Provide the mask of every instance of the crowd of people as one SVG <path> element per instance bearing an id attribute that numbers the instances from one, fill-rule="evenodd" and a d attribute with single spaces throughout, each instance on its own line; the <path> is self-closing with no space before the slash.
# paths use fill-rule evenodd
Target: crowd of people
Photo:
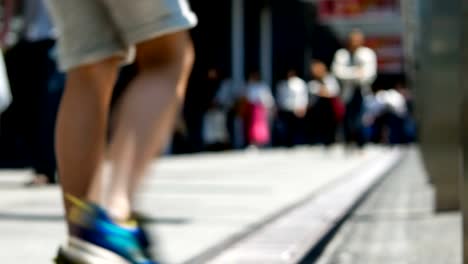
<path id="1" fill-rule="evenodd" d="M 235 87 L 231 78 L 222 78 L 219 68 L 208 69 L 207 76 L 216 87 L 212 89 L 211 101 L 204 111 L 202 120 L 191 121 L 199 124 L 202 147 L 195 149 L 211 151 L 245 148 L 249 146 L 260 148 L 275 146 L 289 147 L 304 144 L 322 144 L 329 147 L 338 140 L 361 147 L 367 142 L 398 144 L 412 142 L 415 138 L 415 126 L 412 118 L 411 95 L 402 83 L 391 90 L 373 91 L 372 85 L 377 75 L 377 59 L 374 51 L 364 46 L 364 33 L 356 30 L 350 33 L 347 48 L 338 50 L 330 67 L 320 60 L 312 59 L 309 70 L 310 82 L 303 80 L 295 69 L 287 69 L 282 80 L 273 87 L 263 80 L 259 70 L 251 71 L 243 87 Z M 44 1 L 26 0 L 15 3 L 17 7 L 9 6 L 4 7 L 4 16 L 8 22 L 15 14 L 23 19 L 22 27 L 12 30 L 8 28 L 11 23 L 6 23 L 6 29 L 0 32 L 0 40 L 5 48 L 5 63 L 13 100 L 11 104 L 1 116 L 1 138 L 2 150 L 1 159 L 14 158 L 27 156 L 34 169 L 34 176 L 28 184 L 33 186 L 54 183 L 56 179 L 56 164 L 54 150 L 54 131 L 57 112 L 65 83 L 63 73 L 59 72 L 56 62 L 55 33 Z M 190 131 L 184 116 L 180 115 L 177 122 L 170 153 L 183 153 L 187 150 L 180 143 Z M 137 73 L 137 68 L 131 65 L 123 69 L 114 93 L 114 102 Z M 12 41 L 8 32 L 16 31 L 16 40 Z M 11 100 L 6 96 L 0 96 L 0 100 Z M 27 154 L 14 154 L 18 150 Z"/>
<path id="2" fill-rule="evenodd" d="M 368 142 L 378 143 L 399 144 L 409 143 L 415 140 L 415 124 L 412 116 L 411 97 L 408 89 L 401 83 L 397 84 L 394 89 L 376 90 L 372 87 L 377 75 L 377 56 L 373 50 L 364 46 L 365 36 L 361 31 L 356 29 L 349 34 L 348 46 L 337 51 L 330 71 L 326 64 L 318 59 L 310 62 L 310 73 L 311 79 L 308 83 L 299 77 L 295 69 L 287 70 L 285 79 L 278 82 L 274 91 L 261 77 L 258 71 L 251 71 L 244 87 L 234 87 L 232 80 L 228 78 L 222 81 L 211 106 L 205 114 L 203 121 L 203 139 L 206 150 L 240 149 L 249 146 L 259 147 L 276 146 L 289 147 L 304 144 L 322 144 L 328 147 L 340 139 L 350 146 L 361 148 Z M 211 76 L 217 79 L 216 69 L 210 69 Z"/>

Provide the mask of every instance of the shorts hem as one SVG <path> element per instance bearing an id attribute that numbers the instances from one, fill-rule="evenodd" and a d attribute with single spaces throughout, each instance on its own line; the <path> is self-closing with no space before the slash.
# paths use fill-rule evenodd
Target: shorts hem
<path id="1" fill-rule="evenodd" d="M 128 56 L 126 51 L 118 48 L 112 49 L 108 49 L 102 48 L 104 49 L 97 50 L 93 52 L 85 53 L 87 54 L 82 56 L 78 55 L 74 56 L 67 56 L 70 58 L 61 60 L 59 66 L 62 71 L 68 71 L 78 67 L 92 64 L 97 63 L 104 60 L 109 58 L 116 57 L 122 58 L 123 62 Z M 62 56 L 62 57 L 68 57 L 66 56 Z"/>
<path id="2" fill-rule="evenodd" d="M 132 33 L 125 33 L 126 41 L 128 45 L 136 45 L 146 41 L 170 34 L 194 28 L 198 23 L 196 15 L 190 12 L 189 14 L 171 15 L 164 17 L 166 18 L 156 20 L 153 22 L 142 25 L 136 29 L 126 31 Z"/>
<path id="3" fill-rule="evenodd" d="M 78 67 L 96 63 L 115 56 L 121 58 L 123 64 L 132 63 L 135 57 L 134 46 L 143 42 L 173 33 L 191 29 L 197 25 L 197 18 L 195 14 L 191 12 L 186 14 L 169 15 L 158 19 L 151 23 L 147 23 L 132 29 L 124 29 L 123 35 L 125 39 L 123 45 L 128 47 L 120 47 L 113 43 L 109 43 L 109 45 L 100 45 L 99 48 L 89 50 L 91 51 L 76 52 L 74 55 L 61 54 L 59 66 L 62 71 L 67 71 Z"/>

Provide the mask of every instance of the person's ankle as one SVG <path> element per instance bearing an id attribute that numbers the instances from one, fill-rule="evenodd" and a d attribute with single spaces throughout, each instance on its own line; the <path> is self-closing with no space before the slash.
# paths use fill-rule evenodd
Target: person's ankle
<path id="1" fill-rule="evenodd" d="M 111 200 L 106 208 L 106 210 L 109 215 L 115 222 L 120 223 L 125 223 L 132 219 L 132 213 L 130 204 L 128 200 L 126 199 L 117 199 L 115 198 Z"/>

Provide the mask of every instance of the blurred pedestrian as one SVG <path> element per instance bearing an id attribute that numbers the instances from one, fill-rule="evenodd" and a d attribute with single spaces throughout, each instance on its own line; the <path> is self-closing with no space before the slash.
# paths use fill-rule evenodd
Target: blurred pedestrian
<path id="1" fill-rule="evenodd" d="M 6 48 L 6 38 L 9 33 L 10 29 L 10 23 L 13 10 L 13 1 L 8 1 L 4 3 L 3 10 L 3 26 L 0 32 L 0 46 L 2 50 L 0 53 L 0 114 L 3 114 L 7 108 L 11 105 L 12 99 L 11 89 L 8 76 L 7 74 L 4 56 L 3 50 Z"/>
<path id="2" fill-rule="evenodd" d="M 268 145 L 271 139 L 271 127 L 270 122 L 273 114 L 274 106 L 274 100 L 271 89 L 268 84 L 262 81 L 258 71 L 254 71 L 250 73 L 246 89 L 246 98 L 249 105 L 248 108 L 248 112 L 246 120 L 247 128 L 247 136 L 249 145 L 258 147 L 262 147 Z"/>
<path id="3" fill-rule="evenodd" d="M 287 79 L 278 83 L 277 91 L 278 123 L 277 127 L 279 140 L 279 144 L 283 146 L 291 147 L 298 144 L 305 144 L 305 118 L 307 111 L 309 98 L 307 85 L 304 80 L 298 77 L 297 72 L 292 69 L 287 72 Z"/>
<path id="4" fill-rule="evenodd" d="M 405 138 L 404 143 L 414 143 L 417 139 L 417 127 L 415 118 L 414 107 L 413 96 L 411 91 L 408 86 L 406 86 L 404 81 L 399 81 L 395 86 L 395 90 L 399 92 L 403 96 L 407 110 L 407 114 L 405 120 L 405 129 L 404 127 L 405 134 Z"/>
<path id="5" fill-rule="evenodd" d="M 194 58 L 193 44 L 187 31 L 197 23 L 197 18 L 191 10 L 187 1 L 169 1 L 149 0 L 127 1 L 63 0 L 48 0 L 49 7 L 52 12 L 59 38 L 61 68 L 68 72 L 66 89 L 61 104 L 57 126 L 57 152 L 61 184 L 64 192 L 69 235 L 67 244 L 60 248 L 56 261 L 60 263 L 120 263 L 149 264 L 155 263 L 150 254 L 150 241 L 134 215 L 133 208 L 136 191 L 155 156 L 164 150 L 177 116 L 179 107 L 182 103 Z M 108 145 L 106 136 L 112 94 L 121 64 L 135 60 L 138 70 L 137 74 L 124 92 L 118 104 L 116 124 Z"/>
<path id="6" fill-rule="evenodd" d="M 55 37 L 53 27 L 46 9 L 45 0 L 24 0 L 20 1 L 6 0 L 14 3 L 15 8 L 21 7 L 21 14 L 24 23 L 19 35 L 19 41 L 12 47 L 7 50 L 5 58 L 8 73 L 11 83 L 13 102 L 6 114 L 5 121 L 9 127 L 5 128 L 6 134 L 15 135 L 20 135 L 29 151 L 30 157 L 35 174 L 32 180 L 26 185 L 35 186 L 53 183 L 56 181 L 56 164 L 54 150 L 54 133 L 56 114 L 63 87 L 63 77 L 58 71 L 55 61 Z"/>
<path id="7" fill-rule="evenodd" d="M 12 97 L 9 80 L 7 74 L 6 67 L 4 59 L 3 52 L 0 52 L 0 115 L 4 113 L 6 109 L 10 106 L 12 101 Z"/>
<path id="8" fill-rule="evenodd" d="M 213 106 L 222 110 L 226 115 L 226 119 L 229 136 L 229 141 L 232 149 L 242 149 L 245 145 L 245 126 L 244 121 L 246 105 L 244 94 L 242 87 L 235 87 L 234 83 L 231 78 L 227 78 L 222 81 L 213 101 Z"/>
<path id="9" fill-rule="evenodd" d="M 226 124 L 227 124 L 226 115 L 222 109 L 218 108 L 211 108 L 205 112 L 202 125 L 202 135 L 204 147 L 204 150 L 209 151 L 222 151 L 228 149 L 229 141 L 229 135 Z"/>
<path id="10" fill-rule="evenodd" d="M 213 100 L 223 80 L 224 74 L 220 67 L 213 66 L 208 68 L 200 67 L 194 69 L 195 71 L 191 77 L 190 85 L 188 86 L 186 98 L 183 108 L 183 114 L 187 127 L 187 139 L 185 149 L 185 153 L 194 153 L 202 151 L 206 148 L 207 143 L 204 138 L 203 132 L 204 120 L 207 112 L 213 110 Z"/>
<path id="11" fill-rule="evenodd" d="M 372 140 L 376 143 L 384 143 L 392 145 L 407 143 L 405 127 L 405 123 L 408 117 L 408 110 L 405 98 L 401 93 L 394 89 L 390 89 L 388 90 L 382 90 L 377 92 L 375 96 L 375 101 L 374 105 L 366 116 L 365 120 L 374 121 L 371 123 L 372 127 Z"/>
<path id="12" fill-rule="evenodd" d="M 363 133 L 363 97 L 367 94 L 371 93 L 371 87 L 377 75 L 377 58 L 375 52 L 369 48 L 364 46 L 365 40 L 365 34 L 361 31 L 355 28 L 349 35 L 347 49 L 341 49 L 336 52 L 332 67 L 333 74 L 342 82 L 342 97 L 346 105 L 346 113 L 344 123 L 344 128 L 345 140 L 347 144 L 355 143 L 361 148 L 365 143 L 365 139 Z"/>
<path id="13" fill-rule="evenodd" d="M 8 108 L 11 104 L 12 100 L 12 95 L 9 80 L 7 73 L 4 57 L 4 55 L 2 51 L 0 51 L 0 115 L 2 115 Z M 3 40 L 2 43 L 4 43 Z"/>
<path id="14" fill-rule="evenodd" d="M 220 71 L 216 68 L 210 68 L 207 73 L 207 77 L 203 88 L 204 92 L 203 98 L 207 100 L 207 105 L 203 111 L 203 115 L 201 123 L 201 133 L 203 145 L 203 150 L 210 151 L 221 151 L 229 149 L 229 139 L 228 124 L 226 108 L 230 108 L 232 106 L 223 106 L 220 99 L 218 102 L 214 97 L 218 94 L 220 97 L 218 89 L 222 89 L 226 92 L 225 90 L 228 86 L 229 81 L 222 81 L 221 78 Z M 200 99 L 199 98 L 195 104 L 201 104 Z M 222 84 L 224 86 L 220 88 Z"/>
<path id="15" fill-rule="evenodd" d="M 309 84 L 309 90 L 311 94 L 317 98 L 312 109 L 312 120 L 313 124 L 309 124 L 315 129 L 312 132 L 315 136 L 317 142 L 324 145 L 329 146 L 335 143 L 338 124 L 341 120 L 344 114 L 344 107 L 339 97 L 340 91 L 340 87 L 336 78 L 331 74 L 329 72 L 326 65 L 320 61 L 313 61 L 310 68 L 313 79 Z"/>

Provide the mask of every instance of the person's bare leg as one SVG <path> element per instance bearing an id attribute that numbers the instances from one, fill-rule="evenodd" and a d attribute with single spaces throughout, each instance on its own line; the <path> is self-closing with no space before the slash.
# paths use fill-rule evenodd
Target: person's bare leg
<path id="1" fill-rule="evenodd" d="M 139 69 L 139 74 L 130 85 L 122 98 L 118 112 L 116 131 L 112 137 L 109 155 L 111 170 L 112 183 L 110 187 L 109 198 L 106 208 L 113 217 L 119 219 L 125 219 L 129 217 L 131 212 L 131 203 L 134 190 L 143 176 L 148 165 L 163 149 L 172 130 L 177 112 L 185 94 L 185 90 L 194 59 L 193 47 L 188 32 L 180 32 L 148 41 L 137 46 L 137 61 Z"/>
<path id="2" fill-rule="evenodd" d="M 67 83 L 65 92 L 63 96 L 58 117 L 56 144 L 60 182 L 63 188 L 63 193 L 72 195 L 81 198 L 86 197 L 91 182 L 94 178 L 99 177 L 99 171 L 104 156 L 108 115 L 111 96 L 117 74 L 119 59 L 113 58 L 92 65 L 79 67 L 70 71 L 67 77 Z"/>

